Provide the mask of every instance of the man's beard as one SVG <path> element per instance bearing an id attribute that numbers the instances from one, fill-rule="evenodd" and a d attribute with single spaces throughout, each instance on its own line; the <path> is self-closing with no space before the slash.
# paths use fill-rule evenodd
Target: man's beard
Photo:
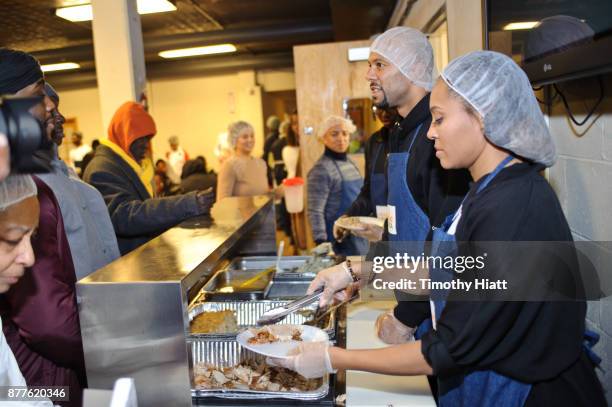
<path id="1" fill-rule="evenodd" d="M 374 103 L 374 106 L 379 109 L 386 109 L 390 108 L 390 105 L 387 98 L 386 93 L 382 88 L 383 87 L 380 87 L 384 97 L 382 101 L 378 103 Z"/>

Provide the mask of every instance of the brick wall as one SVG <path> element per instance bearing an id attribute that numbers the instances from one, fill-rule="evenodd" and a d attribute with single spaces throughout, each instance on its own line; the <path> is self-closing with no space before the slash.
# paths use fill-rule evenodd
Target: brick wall
<path id="1" fill-rule="evenodd" d="M 612 74 L 603 78 L 607 97 L 587 123 L 579 127 L 571 123 L 560 100 L 555 101 L 549 111 L 551 132 L 557 144 L 559 158 L 556 164 L 549 170 L 550 182 L 558 195 L 576 240 L 601 241 L 612 242 Z M 604 300 L 589 302 L 587 318 L 587 326 L 602 336 L 595 350 L 604 359 L 598 374 L 605 388 L 608 404 L 612 406 L 612 297 Z M 577 120 L 582 121 L 590 107 L 594 105 L 599 94 L 599 84 L 593 77 L 560 84 L 562 91 L 566 94 L 571 110 Z M 608 264 L 604 266 L 612 276 L 612 264 Z"/>

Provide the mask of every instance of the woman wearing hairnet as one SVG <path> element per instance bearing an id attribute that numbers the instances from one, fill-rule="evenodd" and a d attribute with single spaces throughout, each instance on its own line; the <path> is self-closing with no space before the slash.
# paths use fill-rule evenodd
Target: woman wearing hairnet
<path id="1" fill-rule="evenodd" d="M 417 341 L 376 350 L 347 350 L 330 346 L 326 343 L 304 343 L 295 357 L 270 362 L 295 370 L 308 377 L 320 376 L 335 369 L 350 369 L 400 375 L 437 374 L 440 406 L 606 406 L 603 391 L 582 343 L 586 305 L 581 301 L 557 302 L 441 301 L 437 298 L 433 303 L 434 328 Z M 468 168 L 474 181 L 464 201 L 455 214 L 450 215 L 433 234 L 433 248 L 444 242 L 452 246 L 457 241 L 572 241 L 571 233 L 555 193 L 538 171 L 555 162 L 555 147 L 526 75 L 509 57 L 491 51 L 477 51 L 456 59 L 447 66 L 432 93 L 430 105 L 433 118 L 428 137 L 435 142 L 436 154 L 444 168 Z M 512 263 L 495 272 L 513 273 Z M 435 282 L 438 271 L 432 268 L 429 275 Z M 445 255 L 435 250 L 431 255 Z"/>
<path id="2" fill-rule="evenodd" d="M 350 134 L 355 131 L 355 127 L 351 121 L 339 116 L 329 116 L 322 124 L 318 132 L 318 136 L 325 146 L 325 151 L 318 161 L 313 166 L 308 175 L 308 215 L 315 243 L 332 242 L 335 253 L 347 255 L 361 255 L 367 252 L 368 244 L 367 240 L 351 235 L 340 242 L 335 241 L 333 234 L 333 224 L 347 210 L 358 195 L 363 184 L 363 180 L 356 165 L 347 155 L 347 150 L 349 146 Z"/>
<path id="3" fill-rule="evenodd" d="M 31 243 L 31 237 L 37 227 L 39 218 L 39 204 L 37 198 L 37 189 L 35 183 L 29 175 L 10 175 L 0 181 L 0 294 L 5 293 L 23 276 L 27 268 L 33 265 L 35 259 Z M 26 386 L 26 383 L 15 357 L 2 331 L 0 331 L 0 386 Z M 25 403 L 14 402 L 15 406 L 53 406 L 49 401 Z M 14 404 L 7 401 L 7 405 Z"/>

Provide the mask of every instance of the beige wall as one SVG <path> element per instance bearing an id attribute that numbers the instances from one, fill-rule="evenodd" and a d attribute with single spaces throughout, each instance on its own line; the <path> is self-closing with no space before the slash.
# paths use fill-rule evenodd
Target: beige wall
<path id="1" fill-rule="evenodd" d="M 256 134 L 255 155 L 261 155 L 264 133 L 264 127 L 261 100 L 261 89 L 256 84 L 256 76 L 254 71 L 244 71 L 237 73 L 196 78 L 150 81 L 147 86 L 150 110 L 157 124 L 158 132 L 153 141 L 154 157 L 163 157 L 168 148 L 167 140 L 169 136 L 175 134 L 180 137 L 181 143 L 191 156 L 204 155 L 210 167 L 218 170 L 217 161 L 212 152 L 216 145 L 218 134 L 225 131 L 230 121 L 245 120 L 253 124 Z M 92 139 L 106 137 L 106 126 L 102 122 L 97 87 L 77 90 L 59 91 L 61 99 L 61 111 L 67 118 L 76 118 L 79 129 L 84 133 L 85 143 L 91 143 Z M 286 87 L 291 78 L 287 73 L 266 76 L 266 83 L 271 87 Z"/>
<path id="2" fill-rule="evenodd" d="M 448 30 L 448 52 L 450 60 L 462 55 L 471 51 L 483 49 L 482 0 L 418 0 L 413 6 L 409 14 L 403 22 L 402 25 L 424 30 L 436 14 L 442 7 L 446 7 L 446 11 Z"/>
<path id="3" fill-rule="evenodd" d="M 254 126 L 256 134 L 255 155 L 261 155 L 264 133 L 261 105 L 261 92 L 259 87 L 255 85 L 253 70 L 234 74 L 185 79 L 154 81 L 149 84 L 150 111 L 156 121 L 158 130 L 157 136 L 153 140 L 154 157 L 161 157 L 168 149 L 167 138 L 174 134 L 179 136 L 182 145 L 191 156 L 204 155 L 210 167 L 218 169 L 218 162 L 212 153 L 217 143 L 218 134 L 226 131 L 228 124 L 237 120 L 246 120 Z"/>
<path id="4" fill-rule="evenodd" d="M 314 163 L 321 155 L 324 148 L 316 136 L 318 128 L 328 115 L 333 114 L 343 116 L 343 99 L 348 98 L 370 98 L 371 94 L 368 83 L 365 78 L 367 67 L 367 61 L 348 62 L 348 50 L 352 47 L 362 47 L 370 45 L 370 41 L 353 41 L 322 44 L 294 46 L 294 59 L 295 67 L 297 104 L 299 115 L 301 157 L 302 176 L 306 176 Z"/>
<path id="5" fill-rule="evenodd" d="M 86 88 L 84 89 L 64 91 L 58 90 L 60 97 L 60 111 L 68 118 L 76 118 L 78 128 L 84 135 L 84 141 L 90 145 L 93 139 L 106 137 L 106 127 L 102 125 L 102 120 L 99 99 L 99 94 L 97 88 Z"/>

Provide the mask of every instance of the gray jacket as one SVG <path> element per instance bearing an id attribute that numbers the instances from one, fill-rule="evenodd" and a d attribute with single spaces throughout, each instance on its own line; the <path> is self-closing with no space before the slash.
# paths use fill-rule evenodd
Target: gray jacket
<path id="1" fill-rule="evenodd" d="M 84 180 L 95 187 L 103 196 L 118 240 L 121 253 L 125 254 L 152 239 L 169 228 L 188 218 L 202 214 L 196 199 L 196 191 L 184 195 L 158 198 L 152 198 L 132 168 L 120 157 L 109 148 L 103 145 L 99 145 L 93 158 L 85 170 Z"/>
<path id="2" fill-rule="evenodd" d="M 342 194 L 342 186 L 343 178 L 349 181 L 362 178 L 354 162 L 348 158 L 345 160 L 336 160 L 324 154 L 314 165 L 308 174 L 307 185 L 308 218 L 310 222 L 314 242 L 319 242 L 328 241 L 325 220 L 326 218 L 334 220 L 340 209 Z"/>
<path id="3" fill-rule="evenodd" d="M 58 158 L 51 162 L 53 168 L 51 173 L 37 175 L 53 192 L 59 204 L 62 217 L 77 280 L 85 277 L 116 259 L 120 256 L 117 240 L 103 198 L 97 190 L 79 179 L 75 174 L 70 172 L 66 164 Z"/>

